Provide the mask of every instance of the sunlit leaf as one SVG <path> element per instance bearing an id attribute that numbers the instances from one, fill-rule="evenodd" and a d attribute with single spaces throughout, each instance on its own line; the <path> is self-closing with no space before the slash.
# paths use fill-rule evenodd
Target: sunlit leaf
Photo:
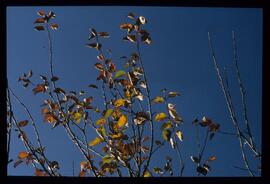
<path id="1" fill-rule="evenodd" d="M 208 171 L 207 169 L 201 166 L 198 166 L 197 168 L 197 172 L 204 175 L 207 175 Z"/>
<path id="2" fill-rule="evenodd" d="M 108 119 L 109 117 L 109 115 L 110 117 L 113 112 L 113 109 L 108 109 L 105 114 L 104 117 L 104 119 Z"/>
<path id="3" fill-rule="evenodd" d="M 152 177 L 152 174 L 148 171 L 146 171 L 143 176 L 144 177 Z"/>
<path id="4" fill-rule="evenodd" d="M 142 25 L 143 23 L 143 25 L 147 23 L 146 19 L 144 18 L 146 17 L 141 16 L 137 19 L 139 20 Z"/>
<path id="5" fill-rule="evenodd" d="M 101 126 L 102 126 L 106 123 L 106 119 L 105 118 L 101 118 L 96 121 L 96 125 Z"/>
<path id="6" fill-rule="evenodd" d="M 163 97 L 159 96 L 155 97 L 152 101 L 154 103 L 163 103 L 165 101 Z"/>
<path id="7" fill-rule="evenodd" d="M 18 124 L 19 127 L 24 127 L 28 124 L 28 120 L 23 120 L 25 121 L 20 121 Z"/>
<path id="8" fill-rule="evenodd" d="M 126 125 L 126 124 L 128 120 L 127 116 L 126 115 L 122 115 L 119 119 L 117 123 L 118 128 L 120 128 Z"/>
<path id="9" fill-rule="evenodd" d="M 161 121 L 167 118 L 167 115 L 165 113 L 161 112 L 162 113 L 158 113 L 155 118 L 156 121 Z"/>
<path id="10" fill-rule="evenodd" d="M 35 176 L 45 176 L 45 174 L 41 169 L 37 169 L 36 167 L 35 172 Z"/>
<path id="11" fill-rule="evenodd" d="M 165 139 L 163 140 L 169 141 L 171 136 L 171 131 L 167 129 L 164 129 L 162 132 L 162 137 Z"/>
<path id="12" fill-rule="evenodd" d="M 105 138 L 106 134 L 106 130 L 104 126 L 100 126 L 102 127 L 96 129 L 97 133 L 98 132 L 102 138 Z"/>
<path id="13" fill-rule="evenodd" d="M 50 27 L 52 30 L 57 30 L 59 28 L 58 24 L 54 23 L 55 24 L 51 24 Z"/>
<path id="14" fill-rule="evenodd" d="M 97 146 L 95 145 L 99 144 L 103 142 L 103 139 L 100 137 L 96 137 L 95 139 L 89 142 L 89 146 Z"/>
<path id="15" fill-rule="evenodd" d="M 81 171 L 90 170 L 91 168 L 90 163 L 87 161 L 84 161 L 80 162 L 80 165 Z"/>
<path id="16" fill-rule="evenodd" d="M 149 115 L 145 112 L 140 112 L 136 113 L 136 118 L 135 116 L 134 122 L 136 125 L 140 125 L 147 121 L 148 119 L 149 121 Z"/>
<path id="17" fill-rule="evenodd" d="M 120 70 L 116 72 L 114 77 L 117 78 L 118 78 L 126 74 L 126 72 L 122 70 Z"/>
<path id="18" fill-rule="evenodd" d="M 178 131 L 177 129 L 176 134 L 180 141 L 183 141 L 183 134 L 179 129 Z"/>
<path id="19" fill-rule="evenodd" d="M 172 137 L 169 139 L 169 140 L 172 148 L 175 149 L 175 145 L 176 146 L 174 141 Z"/>
<path id="20" fill-rule="evenodd" d="M 79 177 L 85 177 L 86 171 L 82 170 L 81 172 L 80 170 Z"/>
<path id="21" fill-rule="evenodd" d="M 104 58 L 103 54 L 99 54 L 97 57 L 98 60 L 100 61 L 104 61 L 105 58 Z"/>
<path id="22" fill-rule="evenodd" d="M 78 123 L 81 121 L 82 115 L 81 113 L 77 112 L 76 111 L 73 115 L 73 118 L 77 124 Z"/>
<path id="23" fill-rule="evenodd" d="M 120 107 L 125 105 L 125 99 L 116 99 L 118 100 L 114 101 L 114 106 L 116 107 Z"/>
<path id="24" fill-rule="evenodd" d="M 170 129 L 172 126 L 172 122 L 170 121 L 165 122 L 167 123 L 163 123 L 162 127 L 161 125 L 161 130 L 168 129 Z"/>
<path id="25" fill-rule="evenodd" d="M 180 96 L 180 93 L 176 92 L 169 92 L 168 95 L 168 97 L 172 98 L 173 97 Z"/>
<path id="26" fill-rule="evenodd" d="M 38 31 L 42 31 L 45 30 L 44 26 L 35 26 L 34 29 Z"/>
<path id="27" fill-rule="evenodd" d="M 29 155 L 29 153 L 25 151 L 22 152 L 21 151 L 18 155 L 19 160 L 20 159 L 24 159 L 28 157 Z"/>
<path id="28" fill-rule="evenodd" d="M 158 167 L 154 167 L 153 169 L 156 174 L 163 174 L 164 173 L 162 169 Z"/>

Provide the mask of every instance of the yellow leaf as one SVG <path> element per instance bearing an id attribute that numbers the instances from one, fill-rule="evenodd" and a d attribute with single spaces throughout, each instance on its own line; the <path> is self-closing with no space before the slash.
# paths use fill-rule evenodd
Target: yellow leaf
<path id="1" fill-rule="evenodd" d="M 162 113 L 157 114 L 155 118 L 156 121 L 160 121 L 166 119 L 167 117 L 167 115 L 166 114 L 162 112 Z"/>
<path id="2" fill-rule="evenodd" d="M 177 129 L 176 134 L 180 141 L 183 141 L 183 134 L 179 129 L 178 131 Z"/>
<path id="3" fill-rule="evenodd" d="M 108 109 L 105 114 L 104 117 L 104 119 L 108 119 L 109 117 L 109 115 L 110 117 L 113 112 L 113 109 Z"/>
<path id="4" fill-rule="evenodd" d="M 125 100 L 123 99 L 119 99 L 115 101 L 114 104 L 115 107 L 119 107 L 124 105 L 125 104 Z"/>
<path id="5" fill-rule="evenodd" d="M 160 96 L 155 97 L 152 101 L 152 102 L 157 103 L 163 103 L 164 102 L 164 98 Z"/>
<path id="6" fill-rule="evenodd" d="M 23 127 L 27 125 L 28 124 L 28 120 L 23 120 L 25 121 L 20 121 L 18 124 L 19 127 Z"/>
<path id="7" fill-rule="evenodd" d="M 143 176 L 144 177 L 152 177 L 151 173 L 148 171 L 146 171 Z"/>
<path id="8" fill-rule="evenodd" d="M 106 123 L 106 119 L 102 118 L 100 118 L 100 119 L 96 121 L 96 125 L 101 126 L 102 126 Z"/>
<path id="9" fill-rule="evenodd" d="M 94 146 L 103 142 L 103 139 L 99 137 L 97 137 L 89 143 L 89 146 Z"/>
<path id="10" fill-rule="evenodd" d="M 124 135 L 120 132 L 119 132 L 116 134 L 111 135 L 112 140 L 113 139 L 116 139 L 122 137 Z"/>
<path id="11" fill-rule="evenodd" d="M 73 118 L 77 124 L 78 123 L 81 121 L 82 114 L 78 112 L 76 112 L 73 114 Z"/>
<path id="12" fill-rule="evenodd" d="M 24 159 L 28 157 L 27 156 L 30 154 L 28 152 L 22 151 L 24 152 L 20 152 L 18 155 L 19 160 L 20 159 Z"/>
<path id="13" fill-rule="evenodd" d="M 124 126 L 126 124 L 128 120 L 126 115 L 122 115 L 119 119 L 117 123 L 118 128 L 120 128 Z"/>
<path id="14" fill-rule="evenodd" d="M 166 129 L 162 131 L 162 135 L 164 139 L 164 140 L 169 141 L 171 136 L 171 131 L 167 129 Z"/>

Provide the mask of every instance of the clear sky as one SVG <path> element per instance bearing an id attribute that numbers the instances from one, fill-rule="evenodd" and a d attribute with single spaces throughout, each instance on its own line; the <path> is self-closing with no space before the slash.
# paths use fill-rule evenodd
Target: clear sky
<path id="1" fill-rule="evenodd" d="M 180 128 L 184 134 L 184 142 L 180 145 L 186 167 L 183 176 L 196 176 L 195 166 L 190 159 L 190 155 L 196 155 L 197 151 L 195 135 L 195 128 L 191 123 L 194 118 L 210 117 L 221 125 L 221 130 L 228 132 L 235 132 L 226 106 L 224 97 L 218 82 L 208 43 L 207 31 L 211 32 L 217 59 L 222 68 L 227 67 L 232 95 L 239 118 L 242 120 L 240 95 L 234 69 L 231 33 L 232 29 L 236 32 L 239 58 L 239 65 L 246 91 L 249 116 L 256 143 L 260 148 L 261 144 L 262 80 L 262 9 L 234 8 L 196 8 L 174 7 L 101 7 L 7 7 L 7 69 L 9 86 L 19 95 L 30 109 L 38 124 L 42 140 L 46 147 L 46 153 L 50 159 L 59 161 L 62 175 L 72 176 L 72 162 L 75 162 L 75 174 L 79 174 L 79 164 L 83 159 L 79 152 L 71 142 L 63 129 L 59 126 L 52 131 L 50 125 L 43 122 L 40 112 L 40 106 L 45 98 L 44 94 L 33 95 L 31 88 L 25 89 L 17 81 L 19 76 L 32 69 L 34 74 L 35 82 L 40 82 L 38 74 L 48 74 L 49 70 L 48 57 L 48 40 L 45 32 L 38 32 L 33 29 L 38 10 L 43 9 L 47 12 L 50 10 L 56 13 L 54 21 L 59 24 L 59 30 L 52 32 L 53 47 L 54 71 L 60 79 L 58 85 L 67 90 L 83 90 L 92 96 L 101 97 L 98 92 L 86 87 L 92 83 L 96 83 L 96 77 L 97 73 L 93 66 L 96 62 L 96 52 L 92 49 L 85 47 L 89 34 L 89 28 L 94 28 L 98 31 L 106 31 L 112 36 L 103 42 L 104 48 L 113 50 L 113 59 L 120 68 L 123 62 L 118 58 L 124 55 L 128 55 L 135 51 L 135 46 L 121 40 L 125 33 L 118 28 L 121 23 L 128 21 L 127 14 L 131 12 L 145 16 L 149 23 L 144 27 L 150 32 L 153 42 L 151 46 L 142 46 L 142 57 L 148 77 L 152 98 L 160 94 L 160 89 L 165 88 L 172 91 L 177 91 L 183 94 L 172 101 L 185 121 Z M 240 153 L 238 138 L 229 135 L 217 134 L 206 148 L 205 157 L 216 155 L 218 159 L 211 164 L 212 170 L 208 176 L 248 176 L 247 172 L 234 168 L 234 166 L 244 167 Z M 164 158 L 167 153 L 177 160 L 175 151 L 168 144 L 153 156 L 154 161 L 151 166 L 162 166 L 165 162 Z M 8 175 L 33 175 L 33 168 L 23 164 L 14 169 L 13 163 L 8 166 Z M 17 137 L 17 132 L 12 131 L 13 136 L 10 157 L 16 160 L 18 152 L 23 151 L 24 147 Z M 28 119 L 22 108 L 13 99 L 15 114 L 18 120 Z M 256 171 L 257 161 L 251 161 L 252 168 Z M 155 135 L 161 139 L 159 130 Z M 177 172 L 177 161 L 173 169 Z M 31 132 L 31 126 L 24 128 Z M 97 100 L 97 104 L 101 101 Z"/>

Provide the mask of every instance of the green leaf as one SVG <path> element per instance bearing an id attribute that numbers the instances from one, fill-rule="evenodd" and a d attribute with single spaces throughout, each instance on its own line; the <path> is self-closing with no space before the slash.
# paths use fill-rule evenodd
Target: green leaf
<path id="1" fill-rule="evenodd" d="M 115 78 L 118 78 L 126 74 L 126 72 L 122 70 L 120 70 L 115 73 Z"/>
<path id="2" fill-rule="evenodd" d="M 108 119 L 111 115 L 113 113 L 113 109 L 108 109 L 105 114 L 104 117 L 104 119 Z"/>

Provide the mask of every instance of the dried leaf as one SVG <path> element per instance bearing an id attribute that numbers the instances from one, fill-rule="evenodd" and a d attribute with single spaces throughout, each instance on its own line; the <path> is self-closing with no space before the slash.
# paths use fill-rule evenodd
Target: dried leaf
<path id="1" fill-rule="evenodd" d="M 98 60 L 100 61 L 104 61 L 105 58 L 104 58 L 103 54 L 99 54 L 97 57 Z"/>
<path id="2" fill-rule="evenodd" d="M 136 125 L 140 125 L 147 121 L 148 119 L 149 121 L 149 115 L 145 112 L 138 112 L 137 114 L 136 112 L 136 116 L 134 120 L 134 121 Z"/>
<path id="3" fill-rule="evenodd" d="M 124 23 L 120 25 L 120 29 L 124 29 L 131 30 L 133 27 L 133 25 L 129 23 Z"/>
<path id="4" fill-rule="evenodd" d="M 103 139 L 100 137 L 96 137 L 95 139 L 90 142 L 89 141 L 89 146 L 97 146 L 95 145 L 99 144 L 103 142 Z"/>
<path id="5" fill-rule="evenodd" d="M 128 14 L 128 18 L 133 19 L 135 19 L 135 15 L 131 12 Z"/>
<path id="6" fill-rule="evenodd" d="M 46 29 L 42 26 L 35 26 L 34 29 L 38 31 L 44 31 Z"/>
<path id="7" fill-rule="evenodd" d="M 165 113 L 161 112 L 162 113 L 158 113 L 155 118 L 156 121 L 161 121 L 167 118 L 167 115 Z"/>
<path id="8" fill-rule="evenodd" d="M 13 166 L 15 168 L 24 161 L 20 159 L 16 161 Z"/>
<path id="9" fill-rule="evenodd" d="M 109 38 L 110 37 L 108 33 L 106 32 L 100 32 L 97 34 L 101 37 L 105 38 Z"/>
<path id="10" fill-rule="evenodd" d="M 80 170 L 79 177 L 85 177 L 86 171 L 82 170 L 81 172 Z"/>
<path id="11" fill-rule="evenodd" d="M 40 169 L 35 169 L 35 176 L 45 176 L 44 172 Z"/>
<path id="12" fill-rule="evenodd" d="M 44 10 L 39 10 L 37 13 L 38 15 L 44 17 L 46 14 Z"/>
<path id="13" fill-rule="evenodd" d="M 19 127 L 24 127 L 28 124 L 28 120 L 23 120 L 25 121 L 20 121 L 18 124 Z"/>
<path id="14" fill-rule="evenodd" d="M 58 24 L 54 23 L 55 24 L 51 24 L 50 27 L 52 30 L 57 30 L 59 28 Z"/>
<path id="15" fill-rule="evenodd" d="M 130 41 L 134 43 L 136 43 L 137 42 L 136 37 L 135 35 L 127 35 L 126 38 Z"/>
<path id="16" fill-rule="evenodd" d="M 209 161 L 215 161 L 216 160 L 216 156 L 214 155 L 212 156 L 211 156 L 206 160 Z"/>
<path id="17" fill-rule="evenodd" d="M 102 46 L 102 44 L 94 43 L 90 43 L 92 44 L 87 44 L 87 47 L 94 48 L 98 50 L 100 50 L 100 49 Z"/>
<path id="18" fill-rule="evenodd" d="M 44 18 L 40 18 L 36 19 L 34 23 L 45 23 L 46 22 Z"/>
<path id="19" fill-rule="evenodd" d="M 99 63 L 96 63 L 95 66 L 96 69 L 102 71 L 104 70 L 103 65 Z"/>
<path id="20" fill-rule="evenodd" d="M 169 92 L 168 95 L 169 98 L 176 97 L 176 96 L 180 96 L 180 93 L 176 92 Z"/>
<path id="21" fill-rule="evenodd" d="M 56 76 L 53 76 L 51 79 L 52 82 L 54 82 L 60 79 Z"/>
<path id="22" fill-rule="evenodd" d="M 36 96 L 37 93 L 43 92 L 44 94 L 46 91 L 45 85 L 43 84 L 39 84 L 32 90 Z"/>

